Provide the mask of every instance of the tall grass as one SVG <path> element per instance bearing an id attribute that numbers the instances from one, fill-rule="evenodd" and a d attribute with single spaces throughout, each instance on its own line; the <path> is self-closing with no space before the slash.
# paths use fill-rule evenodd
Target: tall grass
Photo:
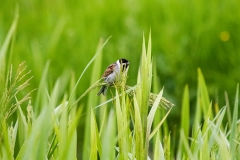
<path id="1" fill-rule="evenodd" d="M 32 90 L 39 84 L 46 62 L 50 59 L 52 63 L 50 71 L 52 77 L 50 82 L 54 83 L 64 69 L 74 68 L 76 74 L 80 75 L 82 70 L 94 54 L 96 45 L 100 37 L 106 38 L 113 34 L 113 37 L 104 50 L 105 54 L 103 59 L 103 63 L 109 64 L 117 59 L 116 54 L 120 57 L 127 57 L 133 64 L 129 72 L 133 77 L 128 80 L 129 84 L 133 85 L 136 81 L 141 48 L 142 38 L 142 31 L 147 33 L 150 26 L 153 33 L 152 38 L 153 42 L 152 46 L 154 59 L 157 63 L 157 72 L 161 77 L 161 81 L 164 85 L 165 95 L 174 95 L 170 98 L 178 105 L 181 106 L 182 89 L 185 84 L 189 83 L 190 94 L 195 93 L 195 84 L 197 83 L 196 72 L 197 67 L 201 68 L 208 83 L 208 87 L 211 98 L 218 92 L 220 105 L 224 104 L 223 92 L 227 90 L 231 100 L 235 93 L 235 86 L 239 78 L 239 67 L 240 29 L 239 25 L 240 17 L 240 10 L 236 7 L 240 5 L 240 1 L 236 0 L 221 0 L 217 1 L 191 0 L 180 1 L 176 0 L 160 1 L 150 1 L 146 0 L 140 1 L 135 0 L 113 1 L 108 0 L 96 1 L 83 0 L 61 1 L 60 3 L 56 0 L 50 2 L 47 0 L 36 1 L 26 4 L 24 0 L 19 0 L 19 6 L 20 20 L 18 24 L 18 33 L 14 47 L 14 55 L 13 64 L 15 68 L 24 60 L 30 68 L 35 78 L 32 81 Z M 11 24 L 16 1 L 2 1 L 0 8 L 0 42 L 2 43 L 6 32 Z M 82 80 L 87 84 L 92 74 L 86 74 Z M 84 92 L 86 88 L 79 87 L 78 92 Z"/>
<path id="2" fill-rule="evenodd" d="M 1 96 L 1 114 L 0 119 L 1 123 L 0 136 L 0 159 L 58 159 L 62 160 L 69 159 L 77 159 L 77 157 L 84 159 L 119 159 L 123 160 L 130 159 L 222 159 L 240 159 L 239 151 L 240 131 L 238 113 L 239 86 L 237 85 L 233 114 L 230 114 L 229 118 L 225 124 L 224 119 L 229 104 L 221 108 L 216 105 L 216 112 L 213 112 L 213 105 L 209 98 L 208 90 L 202 72 L 198 69 L 197 99 L 195 106 L 190 106 L 188 85 L 185 87 L 182 100 L 181 124 L 178 134 L 179 138 L 176 143 L 171 143 L 174 138 L 169 128 L 167 121 L 170 120 L 167 115 L 171 114 L 172 105 L 163 96 L 164 90 L 159 88 L 157 84 L 158 80 L 153 64 L 154 58 L 151 53 L 152 44 L 151 39 L 151 34 L 149 34 L 147 47 L 143 36 L 142 53 L 138 73 L 137 84 L 133 87 L 126 87 L 128 77 L 123 77 L 122 81 L 117 84 L 110 90 L 112 93 L 112 98 L 108 100 L 105 98 L 95 96 L 97 91 L 93 89 L 103 84 L 97 83 L 101 72 L 100 68 L 102 59 L 101 52 L 108 40 L 104 42 L 100 42 L 95 55 L 83 71 L 77 80 L 74 74 L 61 75 L 51 88 L 48 82 L 48 75 L 50 63 L 47 63 L 38 88 L 36 97 L 30 97 L 31 92 L 25 92 L 28 85 L 31 85 L 31 73 L 27 71 L 26 65 L 21 64 L 18 71 L 12 70 L 6 57 L 10 43 L 9 39 L 12 39 L 16 28 L 17 19 L 16 17 L 1 50 L 0 60 L 4 66 L 0 76 L 4 84 Z M 93 85 L 78 97 L 76 93 L 76 88 L 82 86 L 81 80 L 92 62 L 93 64 L 92 77 L 90 81 Z M 189 111 L 191 107 L 197 107 L 194 116 L 194 122 L 190 126 L 190 113 Z M 88 104 L 81 103 L 82 98 L 88 94 Z M 77 129 L 77 126 L 84 122 L 84 132 Z M 84 136 L 84 144 L 78 143 L 78 137 Z M 152 86 L 159 93 L 155 94 L 151 93 Z M 22 99 L 18 93 L 26 94 Z M 176 146 L 172 146 L 172 144 L 177 144 L 177 150 L 175 150 Z"/>

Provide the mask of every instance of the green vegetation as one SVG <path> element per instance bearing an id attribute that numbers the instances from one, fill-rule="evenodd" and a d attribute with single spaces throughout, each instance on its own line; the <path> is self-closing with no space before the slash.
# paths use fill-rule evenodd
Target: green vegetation
<path id="1" fill-rule="evenodd" d="M 114 2 L 109 0 L 89 2 L 85 0 L 77 2 L 55 1 L 49 2 L 45 0 L 28 2 L 21 1 L 17 2 L 13 1 L 1 1 L 0 13 L 0 78 L 0 159 L 126 159 L 240 159 L 239 153 L 240 149 L 239 100 L 239 36 L 240 32 L 239 27 L 240 17 L 239 2 L 235 0 L 226 1 L 206 2 L 202 0 L 188 1 L 124 1 Z M 99 86 L 104 84 L 99 80 L 104 68 L 120 57 L 125 57 L 131 62 L 128 77 L 109 89 L 108 96 L 96 96 Z M 141 31 L 147 31 L 151 28 L 147 42 Z M 230 96 L 223 92 L 226 88 Z"/>

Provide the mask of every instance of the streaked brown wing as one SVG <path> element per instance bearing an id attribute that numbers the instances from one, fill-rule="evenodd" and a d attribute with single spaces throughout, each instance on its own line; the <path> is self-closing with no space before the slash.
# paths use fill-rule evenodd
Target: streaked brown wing
<path id="1" fill-rule="evenodd" d="M 114 64 L 112 64 L 109 66 L 107 68 L 102 76 L 102 77 L 106 77 L 112 73 L 113 73 L 114 69 L 115 65 L 116 66 L 115 62 Z"/>

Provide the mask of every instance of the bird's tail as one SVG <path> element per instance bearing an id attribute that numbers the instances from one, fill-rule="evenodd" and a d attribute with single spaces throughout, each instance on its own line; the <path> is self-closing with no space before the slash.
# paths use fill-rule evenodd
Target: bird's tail
<path id="1" fill-rule="evenodd" d="M 108 87 L 106 86 L 102 86 L 98 93 L 96 94 L 99 95 L 101 94 L 106 95 Z"/>

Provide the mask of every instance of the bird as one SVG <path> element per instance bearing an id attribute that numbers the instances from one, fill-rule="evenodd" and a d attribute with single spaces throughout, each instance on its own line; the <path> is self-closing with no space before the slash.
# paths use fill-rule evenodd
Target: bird
<path id="1" fill-rule="evenodd" d="M 118 82 L 121 78 L 120 74 L 121 74 L 122 71 L 122 74 L 128 75 L 127 74 L 130 62 L 128 60 L 124 58 L 122 58 L 120 59 L 108 66 L 102 76 L 102 79 L 103 77 L 105 83 L 107 83 L 107 85 L 103 85 L 97 94 L 98 95 L 102 94 L 105 95 L 106 95 L 108 87 L 109 86 L 113 85 L 113 83 Z M 122 70 L 120 73 L 121 68 Z"/>

